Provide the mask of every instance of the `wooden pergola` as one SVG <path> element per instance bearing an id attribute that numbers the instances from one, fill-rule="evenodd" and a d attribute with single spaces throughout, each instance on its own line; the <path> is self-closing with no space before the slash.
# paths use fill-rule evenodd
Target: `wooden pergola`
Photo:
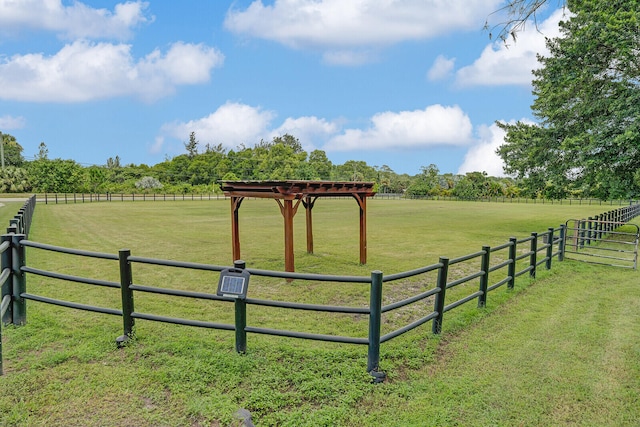
<path id="1" fill-rule="evenodd" d="M 358 203 L 360 210 L 360 264 L 366 264 L 367 253 L 366 228 L 366 198 L 375 195 L 372 182 L 346 182 L 289 180 L 285 181 L 221 181 L 221 188 L 226 196 L 231 197 L 232 231 L 233 261 L 241 259 L 240 248 L 238 212 L 242 202 L 246 197 L 265 198 L 275 199 L 279 206 L 284 219 L 285 270 L 289 272 L 295 272 L 293 236 L 293 220 L 301 202 L 305 208 L 306 215 L 307 253 L 313 253 L 312 211 L 316 200 L 320 197 L 353 197 Z"/>

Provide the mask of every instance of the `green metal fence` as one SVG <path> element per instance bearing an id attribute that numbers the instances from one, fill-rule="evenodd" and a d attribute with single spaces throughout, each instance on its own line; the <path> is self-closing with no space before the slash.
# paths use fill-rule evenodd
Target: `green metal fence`
<path id="1" fill-rule="evenodd" d="M 441 334 L 445 313 L 474 300 L 478 307 L 485 307 L 489 293 L 505 285 L 509 289 L 513 288 L 517 277 L 527 274 L 534 279 L 540 266 L 550 270 L 554 258 L 562 261 L 566 229 L 564 225 L 522 238 L 511 237 L 508 242 L 495 247 L 483 246 L 480 251 L 457 258 L 440 257 L 437 263 L 413 270 L 385 276 L 381 271 L 372 271 L 370 276 L 345 276 L 283 272 L 248 268 L 239 260 L 234 268 L 245 268 L 254 277 L 269 277 L 290 280 L 327 282 L 339 286 L 344 283 L 356 283 L 369 288 L 369 306 L 337 306 L 267 300 L 248 297 L 244 299 L 230 298 L 212 293 L 187 291 L 133 283 L 132 272 L 135 266 L 144 264 L 176 268 L 220 272 L 231 267 L 139 257 L 124 249 L 117 254 L 100 253 L 55 246 L 29 240 L 27 235 L 17 230 L 3 235 L 0 250 L 2 254 L 2 322 L 23 325 L 26 321 L 26 304 L 27 300 L 122 317 L 123 334 L 114 339 L 121 345 L 134 337 L 134 327 L 137 320 L 161 322 L 235 332 L 235 350 L 240 353 L 247 351 L 247 334 L 261 334 L 368 346 L 367 369 L 375 381 L 382 381 L 385 375 L 379 368 L 381 344 L 432 321 L 432 333 Z M 368 336 L 324 335 L 299 331 L 267 328 L 260 324 L 247 325 L 247 313 L 252 306 L 334 313 L 358 314 L 368 316 Z M 234 312 L 234 324 L 229 324 L 165 316 L 155 313 L 142 312 L 135 309 L 135 298 L 140 293 L 214 301 L 231 304 Z M 117 282 L 80 277 L 39 269 L 27 264 L 26 248 L 61 253 L 72 256 L 113 261 L 121 279 Z M 121 303 L 118 307 L 101 307 L 66 301 L 29 293 L 26 284 L 26 275 L 36 275 L 59 280 L 104 288 L 106 292 L 117 292 Z M 383 305 L 385 284 L 421 275 L 430 276 L 435 286 L 426 291 Z M 410 323 L 382 332 L 382 317 L 397 310 L 428 299 L 432 299 L 432 311 Z M 616 209 L 612 215 L 625 222 L 640 214 L 640 204 Z M 446 303 L 448 294 L 456 287 L 462 291 L 455 293 L 455 300 Z"/>
<path id="2" fill-rule="evenodd" d="M 24 249 L 13 242 L 14 236 L 28 236 L 36 204 L 36 196 L 31 196 L 24 204 L 10 221 L 7 233 L 1 237 L 0 246 L 0 350 L 0 375 L 3 374 L 2 339 L 2 325 L 12 323 L 20 326 L 26 322 L 26 306 L 19 296 L 25 289 L 26 283 L 24 275 L 20 270 L 20 260 L 24 260 Z"/>

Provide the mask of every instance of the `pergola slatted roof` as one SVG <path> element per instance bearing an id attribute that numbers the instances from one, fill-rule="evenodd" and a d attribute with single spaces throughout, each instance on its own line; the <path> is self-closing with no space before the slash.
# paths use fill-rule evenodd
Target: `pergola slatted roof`
<path id="1" fill-rule="evenodd" d="M 360 208 L 360 264 L 366 264 L 366 198 L 375 195 L 372 182 L 309 181 L 297 180 L 288 180 L 286 181 L 221 181 L 221 188 L 226 196 L 231 197 L 232 221 L 232 240 L 234 261 L 240 260 L 240 248 L 238 218 L 238 211 L 243 199 L 249 197 L 275 199 L 279 206 L 284 219 L 285 257 L 285 271 L 295 271 L 293 252 L 293 219 L 301 202 L 304 206 L 306 211 L 307 241 L 307 252 L 313 253 L 312 210 L 317 197 L 352 197 L 356 199 Z M 297 201 L 294 206 L 293 200 Z"/>
<path id="2" fill-rule="evenodd" d="M 299 199 L 307 195 L 316 196 L 351 196 L 355 193 L 363 195 L 367 197 L 375 195 L 373 189 L 374 183 L 368 182 L 347 182 L 325 181 L 298 181 L 292 180 L 290 181 L 223 181 L 221 187 L 226 195 L 237 195 L 245 197 L 253 197 L 253 193 L 257 197 L 270 198 L 290 198 Z"/>

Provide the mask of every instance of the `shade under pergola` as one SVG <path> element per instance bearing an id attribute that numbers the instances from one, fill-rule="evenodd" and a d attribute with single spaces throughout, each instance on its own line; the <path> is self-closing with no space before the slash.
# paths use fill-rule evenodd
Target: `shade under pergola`
<path id="1" fill-rule="evenodd" d="M 366 199 L 375 195 L 372 182 L 347 182 L 325 181 L 286 180 L 288 181 L 221 181 L 221 188 L 225 195 L 231 198 L 232 228 L 232 241 L 234 261 L 241 259 L 240 250 L 238 211 L 243 200 L 247 197 L 275 199 L 278 204 L 284 219 L 285 261 L 285 270 L 291 272 L 295 271 L 293 247 L 293 219 L 301 202 L 305 208 L 306 215 L 307 252 L 313 253 L 312 210 L 316 200 L 321 197 L 353 197 L 358 203 L 360 210 L 360 264 L 366 264 L 367 252 L 366 227 Z"/>

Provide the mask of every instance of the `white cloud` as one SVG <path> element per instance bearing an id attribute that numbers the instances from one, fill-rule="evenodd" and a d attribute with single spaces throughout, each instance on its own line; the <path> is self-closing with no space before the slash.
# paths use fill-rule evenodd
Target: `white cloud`
<path id="1" fill-rule="evenodd" d="M 273 111 L 266 111 L 260 108 L 238 103 L 228 102 L 207 116 L 186 122 L 174 122 L 164 124 L 161 128 L 161 133 L 185 142 L 191 132 L 195 132 L 198 140 L 203 144 L 220 144 L 229 149 L 235 149 L 241 145 L 252 147 L 262 140 L 270 141 L 275 137 L 289 134 L 299 139 L 304 149 L 309 152 L 314 150 L 331 136 L 340 131 L 340 125 L 322 118 L 310 117 L 287 118 L 279 127 L 273 128 L 272 123 L 276 115 Z"/>
<path id="2" fill-rule="evenodd" d="M 272 5 L 266 5 L 260 0 L 254 0 L 245 10 L 231 9 L 225 19 L 225 27 L 236 34 L 275 41 L 292 48 L 321 50 L 325 53 L 325 62 L 344 64 L 362 63 L 376 49 L 409 40 L 425 40 L 458 30 L 477 29 L 478 17 L 487 16 L 500 4 L 501 0 L 432 0 L 428 2 L 421 0 L 363 0 L 355 1 L 333 0 L 276 0 Z M 355 59 L 347 60 L 353 54 Z"/>
<path id="3" fill-rule="evenodd" d="M 305 151 L 309 152 L 318 148 L 326 151 L 393 150 L 419 149 L 442 145 L 457 146 L 465 145 L 473 141 L 472 134 L 473 128 L 469 117 L 457 106 L 432 105 L 422 110 L 378 113 L 371 118 L 371 126 L 364 130 L 352 128 L 344 130 L 342 121 L 333 121 L 311 116 L 285 119 L 278 127 L 272 127 L 272 123 L 275 118 L 274 112 L 239 103 L 228 102 L 207 116 L 186 122 L 178 121 L 164 124 L 159 131 L 164 135 L 185 142 L 191 132 L 195 132 L 198 140 L 203 144 L 220 144 L 229 149 L 235 149 L 242 144 L 248 147 L 252 147 L 261 140 L 271 141 L 274 137 L 289 134 L 299 139 Z M 181 145 L 173 152 L 183 151 Z"/>
<path id="4" fill-rule="evenodd" d="M 169 50 L 164 54 L 157 49 L 136 62 L 131 53 L 131 46 L 126 44 L 92 43 L 85 41 L 77 41 L 64 47 L 52 57 L 38 54 L 15 55 L 0 62 L 0 99 L 41 102 L 80 102 L 108 98 L 133 95 L 148 101 L 152 101 L 173 93 L 178 85 L 195 84 L 207 82 L 212 68 L 220 66 L 224 59 L 223 55 L 215 49 L 201 44 L 195 45 L 178 42 L 170 46 Z"/>
<path id="5" fill-rule="evenodd" d="M 159 71 L 171 81 L 175 84 L 193 84 L 205 82 L 209 80 L 210 72 L 213 67 L 221 65 L 224 57 L 221 53 L 211 48 L 200 44 L 197 45 L 178 42 L 173 44 L 164 57 L 160 51 L 156 50 L 145 58 L 144 63 L 144 70 L 153 75 Z"/>
<path id="6" fill-rule="evenodd" d="M 299 139 L 304 149 L 308 152 L 312 151 L 330 136 L 336 134 L 340 129 L 339 124 L 315 117 L 302 117 L 298 118 L 287 118 L 281 126 L 272 133 L 271 139 L 275 136 L 280 136 L 286 134 L 292 135 Z"/>
<path id="7" fill-rule="evenodd" d="M 328 151 L 339 151 L 389 149 L 396 148 L 402 149 L 419 148 L 442 145 L 463 145 L 471 141 L 472 125 L 470 119 L 458 106 L 449 107 L 436 104 L 428 107 L 423 110 L 378 113 L 371 118 L 371 125 L 369 129 L 347 129 L 341 134 L 331 139 L 323 148 Z"/>
<path id="8" fill-rule="evenodd" d="M 427 73 L 427 78 L 431 81 L 435 81 L 444 79 L 451 75 L 453 69 L 455 64 L 455 58 L 450 59 L 443 56 L 444 55 L 439 55 L 435 60 L 432 66 Z"/>
<path id="9" fill-rule="evenodd" d="M 540 67 L 535 54 L 547 55 L 548 51 L 545 44 L 545 37 L 551 38 L 559 36 L 558 22 L 563 18 L 563 9 L 558 9 L 548 19 L 541 23 L 537 31 L 533 23 L 528 24 L 526 31 L 519 32 L 517 41 L 507 46 L 501 41 L 497 41 L 487 46 L 483 51 L 481 55 L 472 65 L 461 68 L 456 74 L 456 85 L 463 86 L 486 85 L 492 86 L 501 85 L 530 85 L 532 80 L 531 71 Z"/>
<path id="10" fill-rule="evenodd" d="M 155 139 L 154 143 L 148 146 L 148 151 L 149 153 L 154 155 L 161 154 L 163 150 L 164 146 L 164 137 L 158 135 Z"/>
<path id="11" fill-rule="evenodd" d="M 5 116 L 0 116 L 0 131 L 3 131 L 23 128 L 26 124 L 26 119 L 21 116 L 16 117 L 8 115 L 3 115 Z"/>
<path id="12" fill-rule="evenodd" d="M 496 150 L 504 143 L 505 132 L 493 123 L 490 127 L 482 126 L 479 131 L 480 135 L 480 140 L 469 149 L 462 164 L 458 170 L 458 174 L 464 174 L 468 172 L 485 172 L 490 176 L 498 177 L 505 176 L 503 168 L 504 163 L 500 157 L 496 154 Z"/>
<path id="13" fill-rule="evenodd" d="M 10 30 L 13 32 L 25 29 L 36 29 L 54 32 L 67 39 L 84 38 L 103 38 L 126 39 L 131 36 L 131 29 L 140 24 L 152 21 L 154 17 L 148 17 L 144 14 L 148 6 L 148 2 L 140 1 L 132 1 L 116 4 L 113 11 L 93 8 L 81 2 L 73 2 L 67 6 L 63 5 L 61 0 L 0 0 L 0 31 Z"/>
<path id="14" fill-rule="evenodd" d="M 227 148 L 234 149 L 241 144 L 251 147 L 266 137 L 269 132 L 269 125 L 275 116 L 273 112 L 242 104 L 229 102 L 219 107 L 216 111 L 205 117 L 187 122 L 178 122 L 168 123 L 162 126 L 161 131 L 173 137 L 186 141 L 191 132 L 195 132 L 198 140 L 203 144 L 221 144 Z"/>

